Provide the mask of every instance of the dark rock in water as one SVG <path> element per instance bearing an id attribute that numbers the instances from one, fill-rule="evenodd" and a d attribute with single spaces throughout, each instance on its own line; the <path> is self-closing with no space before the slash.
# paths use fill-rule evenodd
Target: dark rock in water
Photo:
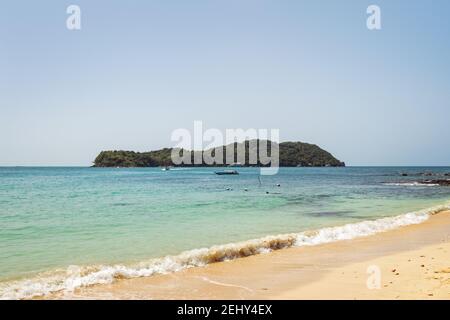
<path id="1" fill-rule="evenodd" d="M 450 186 L 450 179 L 435 179 L 433 180 L 428 180 L 420 181 L 420 183 L 425 184 L 433 185 L 446 186 Z"/>
<path id="2" fill-rule="evenodd" d="M 419 174 L 419 175 L 424 176 L 450 176 L 450 173 L 433 172 L 422 172 L 420 173 Z"/>
<path id="3" fill-rule="evenodd" d="M 421 176 L 428 177 L 437 176 L 435 177 L 444 176 L 450 176 L 450 173 L 435 172 L 431 172 L 427 171 L 429 172 L 425 172 L 407 173 L 402 173 L 399 175 L 404 176 Z"/>

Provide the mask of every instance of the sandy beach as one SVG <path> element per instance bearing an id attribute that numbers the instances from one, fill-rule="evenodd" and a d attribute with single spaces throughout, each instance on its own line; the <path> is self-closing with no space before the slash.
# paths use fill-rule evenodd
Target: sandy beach
<path id="1" fill-rule="evenodd" d="M 117 280 L 114 284 L 100 285 L 79 289 L 72 293 L 56 294 L 48 298 L 59 299 L 450 299 L 450 212 L 446 211 L 432 216 L 424 223 L 412 225 L 366 237 L 307 247 L 295 247 L 226 262 L 214 263 L 207 266 L 188 269 L 180 272 L 143 278 Z"/>

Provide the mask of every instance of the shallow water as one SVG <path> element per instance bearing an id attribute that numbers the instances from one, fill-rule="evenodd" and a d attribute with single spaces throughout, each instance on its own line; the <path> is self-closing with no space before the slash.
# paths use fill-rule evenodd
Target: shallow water
<path id="1" fill-rule="evenodd" d="M 0 281 L 4 283 L 58 270 L 71 270 L 76 266 L 128 264 L 169 255 L 176 255 L 184 251 L 261 238 L 270 235 L 287 234 L 398 215 L 446 203 L 450 198 L 450 187 L 426 186 L 411 182 L 425 178 L 411 175 L 404 177 L 401 173 L 413 174 L 421 172 L 448 173 L 450 168 L 368 168 L 349 167 L 345 168 L 281 168 L 277 175 L 258 178 L 259 170 L 255 168 L 237 168 L 240 174 L 235 176 L 217 176 L 212 168 L 182 168 L 164 171 L 158 168 L 127 169 L 87 168 L 0 168 Z"/>

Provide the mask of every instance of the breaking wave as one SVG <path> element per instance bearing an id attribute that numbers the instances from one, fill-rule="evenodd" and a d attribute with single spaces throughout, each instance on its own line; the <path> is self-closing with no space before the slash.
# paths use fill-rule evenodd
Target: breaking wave
<path id="1" fill-rule="evenodd" d="M 252 240 L 186 251 L 178 255 L 148 260 L 134 265 L 126 265 L 70 266 L 65 270 L 44 273 L 32 278 L 7 282 L 0 284 L 0 299 L 26 299 L 46 295 L 57 292 L 70 292 L 78 288 L 99 284 L 109 284 L 119 279 L 143 277 L 180 271 L 187 268 L 204 266 L 208 264 L 218 262 L 240 258 L 289 247 L 310 246 L 367 236 L 405 226 L 424 222 L 432 215 L 442 211 L 450 209 L 450 205 L 445 205 L 396 216 L 326 228 L 304 232 L 269 236 Z"/>
<path id="2" fill-rule="evenodd" d="M 391 186 L 413 186 L 413 187 L 417 186 L 424 187 L 430 187 L 439 186 L 439 184 L 430 183 L 412 182 L 401 182 L 399 183 L 385 183 L 382 185 Z"/>

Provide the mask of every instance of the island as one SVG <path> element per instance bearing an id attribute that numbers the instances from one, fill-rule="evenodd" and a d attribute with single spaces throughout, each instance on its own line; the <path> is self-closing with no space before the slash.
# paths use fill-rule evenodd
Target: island
<path id="1" fill-rule="evenodd" d="M 206 163 L 196 164 L 192 160 L 190 164 L 181 164 L 177 165 L 172 162 L 171 156 L 173 148 L 162 148 L 164 149 L 146 152 L 139 152 L 119 150 L 109 151 L 103 151 L 96 157 L 93 167 L 158 167 L 177 166 L 188 167 L 195 166 L 199 167 L 214 166 L 225 166 L 222 164 L 215 164 L 211 165 Z M 283 142 L 278 144 L 279 150 L 279 167 L 344 167 L 345 163 L 337 159 L 330 153 L 322 149 L 318 145 L 301 142 Z M 258 156 L 257 164 L 253 164 L 249 163 L 249 153 L 253 151 L 254 144 L 255 140 L 247 141 L 240 143 L 234 143 L 235 157 L 236 158 L 238 147 L 245 147 L 245 162 L 241 163 L 237 162 L 232 165 L 241 166 L 267 166 L 260 163 Z M 227 146 L 223 146 L 203 151 L 197 151 L 183 150 L 193 158 L 199 153 L 208 152 L 213 156 L 218 149 L 222 147 L 224 160 L 226 156 Z M 271 146 L 271 142 L 267 144 L 267 140 L 256 140 L 258 147 L 264 141 L 268 146 L 268 153 L 270 157 Z M 180 154 L 183 149 L 176 149 Z"/>

